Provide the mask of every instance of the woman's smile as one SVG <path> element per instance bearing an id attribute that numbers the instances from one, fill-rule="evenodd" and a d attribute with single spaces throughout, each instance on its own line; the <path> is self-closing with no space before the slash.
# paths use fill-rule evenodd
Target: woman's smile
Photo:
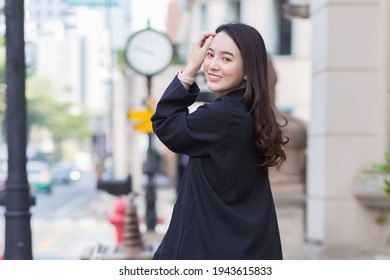
<path id="1" fill-rule="evenodd" d="M 218 76 L 214 74 L 209 73 L 208 75 L 209 77 L 209 81 L 212 82 L 217 82 L 221 79 L 223 78 L 220 76 Z"/>

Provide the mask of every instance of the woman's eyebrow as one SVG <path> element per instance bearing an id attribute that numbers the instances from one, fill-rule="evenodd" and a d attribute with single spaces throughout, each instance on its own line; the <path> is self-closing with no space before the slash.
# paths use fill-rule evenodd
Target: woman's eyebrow
<path id="1" fill-rule="evenodd" d="M 221 51 L 221 53 L 229 55 L 234 57 L 234 54 L 228 51 Z M 213 52 L 216 52 L 211 48 L 209 48 L 207 49 Z"/>

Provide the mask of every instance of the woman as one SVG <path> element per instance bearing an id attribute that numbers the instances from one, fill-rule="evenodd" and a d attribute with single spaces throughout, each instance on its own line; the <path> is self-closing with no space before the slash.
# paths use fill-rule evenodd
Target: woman
<path id="1" fill-rule="evenodd" d="M 155 254 L 153 259 L 282 259 L 282 251 L 276 214 L 268 176 L 268 167 L 280 165 L 286 158 L 281 146 L 288 141 L 283 139 L 281 127 L 277 122 L 268 96 L 267 73 L 267 53 L 262 37 L 255 28 L 240 23 L 221 25 L 215 32 L 206 32 L 193 44 L 186 68 L 176 76 L 168 87 L 157 105 L 156 111 L 152 118 L 154 132 L 165 145 L 174 152 L 190 155 L 189 161 L 180 184 L 180 188 L 168 230 Z M 220 96 L 213 102 L 202 106 L 189 115 L 187 108 L 194 102 L 200 90 L 193 80 L 202 65 L 205 73 L 208 89 Z"/>

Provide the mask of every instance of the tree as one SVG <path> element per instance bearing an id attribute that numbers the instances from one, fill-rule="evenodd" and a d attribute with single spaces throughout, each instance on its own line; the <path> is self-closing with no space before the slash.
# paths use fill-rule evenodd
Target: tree
<path id="1" fill-rule="evenodd" d="M 44 129 L 49 131 L 56 146 L 60 147 L 62 142 L 69 139 L 79 142 L 84 142 L 90 140 L 92 136 L 92 131 L 89 125 L 89 116 L 81 106 L 77 104 L 69 102 L 59 102 L 54 99 L 57 89 L 56 85 L 49 79 L 33 76 L 27 80 L 27 106 L 28 110 L 27 114 L 28 118 L 28 129 L 30 133 Z"/>

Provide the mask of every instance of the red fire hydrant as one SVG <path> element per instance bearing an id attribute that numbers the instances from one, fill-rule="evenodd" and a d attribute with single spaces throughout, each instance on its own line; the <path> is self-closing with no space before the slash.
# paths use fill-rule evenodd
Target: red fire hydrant
<path id="1" fill-rule="evenodd" d="M 125 197 L 120 197 L 117 202 L 115 207 L 115 211 L 113 215 L 109 216 L 109 221 L 115 226 L 117 239 L 117 245 L 118 245 L 122 244 L 123 240 L 126 211 L 127 204 L 125 200 Z"/>

